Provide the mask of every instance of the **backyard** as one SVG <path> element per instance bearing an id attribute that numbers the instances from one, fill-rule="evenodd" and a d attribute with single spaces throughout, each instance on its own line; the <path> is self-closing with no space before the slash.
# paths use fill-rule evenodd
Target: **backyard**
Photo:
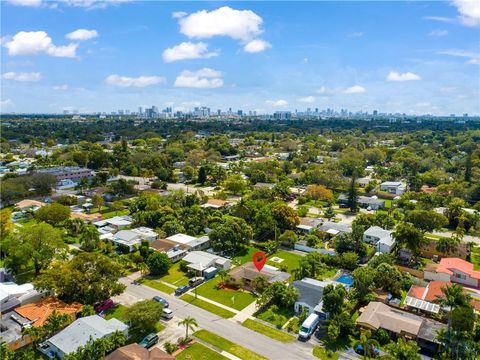
<path id="1" fill-rule="evenodd" d="M 232 262 L 233 264 L 240 265 L 244 264 L 252 260 L 253 254 L 261 250 L 256 248 L 252 246 L 248 246 L 240 252 L 240 253 L 233 257 Z"/>
<path id="2" fill-rule="evenodd" d="M 233 308 L 237 310 L 241 310 L 250 304 L 257 298 L 249 292 L 240 290 L 228 289 L 220 289 L 216 286 L 221 282 L 221 278 L 217 275 L 215 278 L 208 281 L 197 288 L 197 294 L 224 305 Z"/>
<path id="3" fill-rule="evenodd" d="M 293 269 L 297 268 L 301 259 L 302 259 L 302 256 L 294 253 L 292 253 L 285 251 L 279 251 L 269 256 L 267 260 L 267 264 L 275 267 L 286 266 L 287 268 L 287 272 L 292 273 Z M 282 260 L 281 262 L 276 262 L 271 259 L 276 259 L 274 258 L 278 258 Z"/>

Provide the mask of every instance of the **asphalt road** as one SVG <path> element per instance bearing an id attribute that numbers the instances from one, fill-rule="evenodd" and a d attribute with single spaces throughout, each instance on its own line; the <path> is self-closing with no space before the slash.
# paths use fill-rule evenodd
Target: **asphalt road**
<path id="1" fill-rule="evenodd" d="M 248 329 L 233 320 L 225 319 L 190 304 L 171 295 L 166 294 L 146 286 L 133 284 L 131 279 L 123 278 L 120 281 L 127 286 L 124 294 L 131 298 L 142 299 L 151 299 L 154 295 L 159 295 L 168 300 L 170 308 L 178 318 L 184 318 L 188 316 L 194 317 L 197 321 L 200 327 L 217 334 L 270 359 L 275 360 L 297 360 L 316 359 L 312 354 L 313 344 L 296 341 L 292 343 L 285 344 Z"/>

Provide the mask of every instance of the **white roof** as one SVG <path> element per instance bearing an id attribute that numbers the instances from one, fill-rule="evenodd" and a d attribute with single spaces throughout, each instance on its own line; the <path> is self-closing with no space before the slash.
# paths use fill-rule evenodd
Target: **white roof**
<path id="1" fill-rule="evenodd" d="M 121 230 L 114 235 L 115 240 L 119 240 L 128 241 L 126 242 L 132 241 L 140 237 L 141 235 L 137 232 L 130 230 Z"/>
<path id="2" fill-rule="evenodd" d="M 80 346 L 84 346 L 89 340 L 91 338 L 95 340 L 110 335 L 115 331 L 119 331 L 123 332 L 128 329 L 128 326 L 122 322 L 114 318 L 107 320 L 97 315 L 86 316 L 75 321 L 59 333 L 50 338 L 47 342 L 53 345 L 64 353 L 68 354 L 76 351 Z"/>
<path id="3" fill-rule="evenodd" d="M 179 233 L 166 238 L 169 240 L 174 241 L 180 244 L 187 244 L 191 241 L 196 239 L 195 237 L 180 233 Z"/>
<path id="4" fill-rule="evenodd" d="M 13 282 L 2 282 L 4 283 L 0 283 L 0 302 L 6 299 L 11 296 L 19 297 L 20 296 L 28 293 L 33 291 L 34 290 L 34 286 L 30 283 L 19 285 Z"/>
<path id="5" fill-rule="evenodd" d="M 185 261 L 191 264 L 201 264 L 205 267 L 209 266 L 214 262 L 219 260 L 220 259 L 224 259 L 222 257 L 202 251 L 192 251 L 187 254 L 183 259 Z"/>
<path id="6" fill-rule="evenodd" d="M 405 304 L 408 306 L 430 312 L 431 313 L 438 313 L 440 310 L 440 305 L 423 300 L 408 296 L 407 296 L 405 300 Z"/>

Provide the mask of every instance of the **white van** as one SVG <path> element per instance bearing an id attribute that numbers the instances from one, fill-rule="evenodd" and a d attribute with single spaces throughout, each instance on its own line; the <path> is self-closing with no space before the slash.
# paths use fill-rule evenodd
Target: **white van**
<path id="1" fill-rule="evenodd" d="M 310 314 L 307 318 L 303 323 L 299 331 L 299 337 L 302 339 L 309 339 L 310 337 L 315 331 L 320 321 L 320 319 L 319 315 L 315 314 Z"/>
<path id="2" fill-rule="evenodd" d="M 166 319 L 170 319 L 173 318 L 173 311 L 167 308 L 163 308 L 162 313 L 162 318 Z"/>

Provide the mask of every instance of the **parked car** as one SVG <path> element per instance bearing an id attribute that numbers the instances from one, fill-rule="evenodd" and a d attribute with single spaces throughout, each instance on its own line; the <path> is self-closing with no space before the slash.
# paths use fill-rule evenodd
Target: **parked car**
<path id="1" fill-rule="evenodd" d="M 139 345 L 145 348 L 149 348 L 157 343 L 158 343 L 159 339 L 158 335 L 155 333 L 151 333 L 146 336 L 140 341 Z"/>
<path id="2" fill-rule="evenodd" d="M 187 285 L 185 285 L 178 287 L 175 291 L 175 295 L 177 295 L 177 296 L 182 294 L 188 291 L 191 288 Z"/>
<path id="3" fill-rule="evenodd" d="M 169 304 L 167 300 L 159 296 L 155 296 L 154 295 L 153 300 L 162 304 L 164 308 L 168 308 L 169 306 Z"/>
<path id="4" fill-rule="evenodd" d="M 203 283 L 205 281 L 204 277 L 195 277 L 190 279 L 189 278 L 189 283 L 190 287 L 194 287 L 199 285 Z"/>
<path id="5" fill-rule="evenodd" d="M 114 305 L 114 303 L 112 299 L 108 299 L 104 301 L 95 305 L 94 306 L 94 310 L 97 312 L 102 312 L 107 310 L 113 307 Z"/>
<path id="6" fill-rule="evenodd" d="M 169 319 L 173 318 L 173 311 L 167 308 L 164 308 L 162 312 L 162 318 L 167 319 Z"/>
<path id="7" fill-rule="evenodd" d="M 354 350 L 357 354 L 361 355 L 365 355 L 365 350 L 363 346 L 364 345 L 358 344 L 354 347 Z M 372 357 L 376 357 L 380 354 L 380 350 L 377 348 L 372 346 L 371 345 L 370 350 L 368 355 Z"/>

